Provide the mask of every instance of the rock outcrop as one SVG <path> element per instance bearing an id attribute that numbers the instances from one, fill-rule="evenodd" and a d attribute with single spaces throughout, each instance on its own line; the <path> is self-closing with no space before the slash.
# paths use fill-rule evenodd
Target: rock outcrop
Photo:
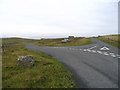
<path id="1" fill-rule="evenodd" d="M 18 65 L 21 66 L 33 66 L 34 64 L 34 60 L 33 56 L 29 55 L 25 56 L 19 56 L 17 60 L 18 61 Z"/>

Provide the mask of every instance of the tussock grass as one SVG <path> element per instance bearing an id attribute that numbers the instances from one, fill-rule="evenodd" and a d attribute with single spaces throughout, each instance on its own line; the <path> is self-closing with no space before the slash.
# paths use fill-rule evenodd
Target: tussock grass
<path id="1" fill-rule="evenodd" d="M 23 44 L 24 42 L 25 44 L 26 40 L 20 39 L 3 39 L 3 43 L 4 49 L 2 57 L 2 69 L 3 88 L 74 88 L 75 86 L 75 85 L 71 78 L 72 77 L 71 73 L 64 68 L 58 61 L 54 59 L 50 56 L 47 56 L 47 55 L 43 53 L 39 53 L 28 50 L 24 48 Z M 20 55 L 33 55 L 35 60 L 35 65 L 31 67 L 25 67 L 17 66 L 17 60 L 18 56 L 22 56 Z M 30 42 L 28 39 L 27 42 L 29 42 Z"/>

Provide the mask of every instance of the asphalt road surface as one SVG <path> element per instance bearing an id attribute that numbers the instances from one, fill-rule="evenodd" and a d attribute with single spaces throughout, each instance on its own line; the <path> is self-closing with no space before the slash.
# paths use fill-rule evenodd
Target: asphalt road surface
<path id="1" fill-rule="evenodd" d="M 92 39 L 93 43 L 89 45 L 79 46 L 74 46 L 56 47 L 44 47 L 36 46 L 31 44 L 27 44 L 25 45 L 28 49 L 39 52 L 43 52 L 51 56 L 56 59 L 60 62 L 69 70 L 73 73 L 73 79 L 75 82 L 78 88 L 118 88 L 118 60 L 120 57 L 120 56 L 118 53 L 118 48 L 112 46 L 102 42 L 94 38 Z"/>

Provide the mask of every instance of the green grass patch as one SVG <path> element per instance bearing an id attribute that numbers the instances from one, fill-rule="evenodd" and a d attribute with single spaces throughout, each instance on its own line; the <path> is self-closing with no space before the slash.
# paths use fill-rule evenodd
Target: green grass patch
<path id="1" fill-rule="evenodd" d="M 2 59 L 2 76 L 3 82 L 2 80 L 3 86 L 1 87 L 6 88 L 74 88 L 76 87 L 73 81 L 72 80 L 72 74 L 65 68 L 56 60 L 52 58 L 53 57 L 47 55 L 43 53 L 39 53 L 28 50 L 24 48 L 23 43 L 27 42 L 26 41 L 31 43 L 33 41 L 31 40 L 13 39 L 3 39 L 3 45 L 4 47 Z M 33 55 L 35 59 L 35 65 L 31 67 L 25 67 L 17 66 L 17 60 L 18 56 L 22 56 L 23 55 Z M 18 41 L 19 40 L 21 41 Z"/>
<path id="2" fill-rule="evenodd" d="M 98 39 L 113 46 L 120 48 L 120 35 L 105 35 L 107 36 L 102 36 L 96 38 Z"/>
<path id="3" fill-rule="evenodd" d="M 64 43 L 60 41 L 64 39 L 63 38 L 59 38 L 61 39 L 46 39 L 35 41 L 34 44 L 41 46 L 78 46 L 85 45 L 93 43 L 92 42 L 91 38 L 70 38 L 68 42 L 64 42 Z"/>

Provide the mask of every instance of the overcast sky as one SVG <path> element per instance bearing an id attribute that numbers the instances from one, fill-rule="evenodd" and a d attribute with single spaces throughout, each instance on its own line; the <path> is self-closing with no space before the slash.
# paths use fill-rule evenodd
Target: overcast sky
<path id="1" fill-rule="evenodd" d="M 17 37 L 36 38 L 45 38 L 62 37 L 66 37 L 70 35 L 79 36 L 92 36 L 110 34 L 117 34 L 118 32 L 118 0 L 0 0 L 0 30 L 2 35 L 0 35 L 0 36 L 5 37 Z"/>

